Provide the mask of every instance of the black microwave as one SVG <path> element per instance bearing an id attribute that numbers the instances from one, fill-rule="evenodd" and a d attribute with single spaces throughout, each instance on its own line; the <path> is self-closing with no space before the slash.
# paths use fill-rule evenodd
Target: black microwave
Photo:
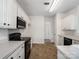
<path id="1" fill-rule="evenodd" d="M 18 29 L 22 29 L 26 28 L 26 23 L 23 19 L 22 17 L 17 16 L 17 27 Z"/>

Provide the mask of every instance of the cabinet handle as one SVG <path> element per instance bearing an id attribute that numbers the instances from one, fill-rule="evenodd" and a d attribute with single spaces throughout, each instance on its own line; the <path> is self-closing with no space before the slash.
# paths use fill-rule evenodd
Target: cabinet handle
<path id="1" fill-rule="evenodd" d="M 22 48 L 24 48 L 23 46 Z"/>
<path id="2" fill-rule="evenodd" d="M 20 55 L 19 58 L 21 57 Z"/>
<path id="3" fill-rule="evenodd" d="M 9 23 L 8 26 L 10 25 Z"/>
<path id="4" fill-rule="evenodd" d="M 6 23 L 3 23 L 3 25 L 6 25 Z"/>
<path id="5" fill-rule="evenodd" d="M 13 57 L 10 58 L 13 59 Z"/>

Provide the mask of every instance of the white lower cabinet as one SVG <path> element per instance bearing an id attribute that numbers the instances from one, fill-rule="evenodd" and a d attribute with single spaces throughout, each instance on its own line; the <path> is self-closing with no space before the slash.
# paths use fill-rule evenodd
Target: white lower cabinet
<path id="1" fill-rule="evenodd" d="M 24 45 L 23 45 L 19 47 L 12 55 L 7 58 L 9 59 L 24 59 Z"/>
<path id="2" fill-rule="evenodd" d="M 64 45 L 64 39 L 63 41 L 64 37 L 60 35 L 58 35 L 58 36 L 58 45 Z"/>
<path id="3" fill-rule="evenodd" d="M 65 17 L 64 18 L 62 24 L 63 22 L 63 29 L 65 29 L 76 30 L 78 19 L 78 17 L 72 14 L 70 15 L 69 15 Z"/>
<path id="4" fill-rule="evenodd" d="M 17 53 L 16 52 L 14 53 L 9 57 L 7 58 L 10 59 L 18 59 Z"/>
<path id="5" fill-rule="evenodd" d="M 21 48 L 18 53 L 18 59 L 24 59 L 24 47 L 21 47 Z"/>
<path id="6" fill-rule="evenodd" d="M 63 55 L 60 51 L 57 51 L 57 59 L 69 59 Z"/>

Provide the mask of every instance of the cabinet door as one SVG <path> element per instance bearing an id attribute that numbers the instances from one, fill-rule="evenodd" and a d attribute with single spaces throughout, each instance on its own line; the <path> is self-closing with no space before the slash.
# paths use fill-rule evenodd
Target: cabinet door
<path id="1" fill-rule="evenodd" d="M 16 25 L 17 13 L 17 4 L 16 0 L 7 0 L 7 24 L 8 28 L 11 28 L 16 29 Z"/>
<path id="2" fill-rule="evenodd" d="M 18 16 L 21 17 L 22 17 L 22 9 L 18 4 Z"/>
<path id="3" fill-rule="evenodd" d="M 58 45 L 64 45 L 64 37 L 60 35 L 58 35 Z"/>
<path id="4" fill-rule="evenodd" d="M 6 11 L 7 4 L 7 0 L 0 0 L 0 28 L 4 28 L 2 27 L 6 26 L 6 23 L 3 22 L 6 21 L 6 17 L 7 13 L 6 15 L 7 9 Z"/>
<path id="5" fill-rule="evenodd" d="M 5 0 L 0 0 L 0 25 L 3 18 L 3 12 L 4 4 L 3 6 L 4 2 L 3 1 Z"/>
<path id="6" fill-rule="evenodd" d="M 16 55 L 12 55 L 7 59 L 18 59 Z"/>
<path id="7" fill-rule="evenodd" d="M 22 48 L 18 54 L 18 59 L 24 59 L 24 50 Z"/>
<path id="8" fill-rule="evenodd" d="M 75 23 L 76 17 L 75 15 L 70 15 L 66 17 L 63 19 L 63 23 L 64 27 L 63 25 L 64 29 L 75 29 L 76 25 Z"/>
<path id="9" fill-rule="evenodd" d="M 56 52 L 59 53 L 57 55 L 57 59 L 67 59 L 60 51 Z"/>
<path id="10" fill-rule="evenodd" d="M 21 46 L 21 48 L 18 53 L 18 59 L 24 59 L 24 46 Z"/>
<path id="11" fill-rule="evenodd" d="M 24 20 L 26 20 L 26 16 L 24 10 L 22 10 L 22 16 Z"/>
<path id="12" fill-rule="evenodd" d="M 12 55 L 7 58 L 9 59 L 18 59 L 17 51 L 15 51 Z"/>
<path id="13" fill-rule="evenodd" d="M 18 48 L 12 55 L 7 58 L 9 59 L 24 59 L 24 44 Z"/>

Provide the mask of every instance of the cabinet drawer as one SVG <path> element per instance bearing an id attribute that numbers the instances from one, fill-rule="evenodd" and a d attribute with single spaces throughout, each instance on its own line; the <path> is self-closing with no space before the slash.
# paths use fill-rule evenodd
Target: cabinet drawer
<path id="1" fill-rule="evenodd" d="M 23 58 L 24 59 L 24 44 L 23 44 L 17 49 L 16 49 L 14 53 L 7 58 L 7 59 L 22 59 Z M 23 57 L 21 58 L 21 56 L 23 53 Z"/>

